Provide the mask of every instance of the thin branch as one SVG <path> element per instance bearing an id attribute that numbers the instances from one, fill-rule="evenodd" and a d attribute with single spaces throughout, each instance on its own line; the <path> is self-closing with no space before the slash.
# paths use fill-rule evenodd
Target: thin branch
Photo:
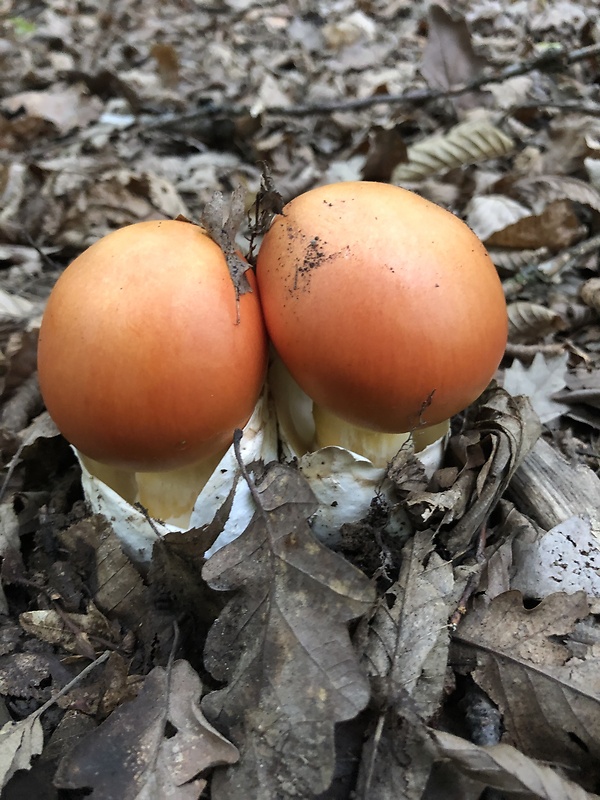
<path id="1" fill-rule="evenodd" d="M 531 58 L 511 65 L 499 71 L 484 71 L 470 82 L 448 89 L 418 89 L 396 94 L 383 94 L 362 98 L 334 100 L 328 103 L 307 104 L 294 106 L 279 106 L 267 107 L 261 112 L 261 116 L 305 117 L 309 116 L 328 115 L 335 112 L 363 110 L 377 105 L 397 105 L 422 103 L 459 96 L 478 89 L 490 83 L 500 83 L 510 78 L 524 74 L 539 68 L 551 69 L 570 65 L 600 53 L 600 43 L 569 52 L 566 47 L 554 47 L 544 51 Z M 140 119 L 139 123 L 148 130 L 189 124 L 202 119 L 220 116 L 233 117 L 251 115 L 250 107 L 238 105 L 209 105 L 191 113 L 163 115 L 156 119 L 145 121 Z"/>

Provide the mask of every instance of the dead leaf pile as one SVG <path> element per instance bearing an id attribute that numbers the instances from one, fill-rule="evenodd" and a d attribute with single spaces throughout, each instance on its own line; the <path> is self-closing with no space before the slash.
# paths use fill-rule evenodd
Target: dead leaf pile
<path id="1" fill-rule="evenodd" d="M 600 797 L 599 469 L 600 33 L 596 0 L 431 3 L 390 0 L 266 3 L 226 0 L 216 4 L 166 0 L 151 10 L 142 3 L 0 2 L 0 777 L 2 799 L 72 797 L 237 800 L 483 800 L 517 798 L 596 800 Z M 222 531 L 226 504 L 209 525 L 161 539 L 148 520 L 154 559 L 144 570 L 133 564 L 113 532 L 111 520 L 91 515 L 83 500 L 78 462 L 44 411 L 36 380 L 37 332 L 46 297 L 62 268 L 93 240 L 126 223 L 181 215 L 206 225 L 226 245 L 234 271 L 243 271 L 237 253 L 253 256 L 269 219 L 292 197 L 322 182 L 358 179 L 394 182 L 417 192 L 463 217 L 485 243 L 501 276 L 509 306 L 510 340 L 494 385 L 453 424 L 441 467 L 431 474 L 408 450 L 397 455 L 366 519 L 343 525 L 333 550 L 316 540 L 311 523 L 317 501 L 293 465 L 254 463 L 253 514 L 241 536 L 207 560 L 204 555 Z"/>

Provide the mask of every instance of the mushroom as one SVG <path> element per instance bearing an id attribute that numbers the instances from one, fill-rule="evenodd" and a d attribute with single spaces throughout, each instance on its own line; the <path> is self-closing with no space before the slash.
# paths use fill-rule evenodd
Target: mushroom
<path id="1" fill-rule="evenodd" d="M 136 223 L 106 235 L 75 259 L 59 278 L 49 297 L 40 329 L 38 356 L 39 384 L 48 411 L 63 435 L 78 451 L 87 468 L 130 502 L 140 501 L 152 516 L 184 526 L 200 491 L 231 444 L 235 428 L 242 428 L 251 416 L 263 385 L 267 358 L 267 340 L 253 272 L 245 273 L 252 291 L 237 292 L 222 250 L 201 228 L 184 221 L 163 220 Z"/>
<path id="2" fill-rule="evenodd" d="M 411 434 L 418 449 L 445 432 L 450 417 L 469 406 L 486 388 L 502 357 L 507 339 L 507 312 L 501 283 L 486 249 L 472 231 L 453 214 L 411 192 L 395 186 L 372 182 L 347 182 L 318 187 L 299 196 L 286 205 L 265 236 L 257 257 L 257 277 L 267 329 L 276 350 L 292 377 L 313 402 L 314 438 L 307 449 L 336 444 L 367 456 L 375 465 L 384 466 Z"/>

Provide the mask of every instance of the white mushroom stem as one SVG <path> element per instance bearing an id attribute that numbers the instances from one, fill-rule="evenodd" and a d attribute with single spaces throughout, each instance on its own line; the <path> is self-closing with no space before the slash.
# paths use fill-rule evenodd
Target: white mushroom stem
<path id="1" fill-rule="evenodd" d="M 410 440 L 410 433 L 389 434 L 371 430 L 348 423 L 315 403 L 312 410 L 315 423 L 315 449 L 333 445 L 341 446 L 355 453 L 365 456 L 377 467 L 385 467 L 402 447 Z"/>
<path id="2" fill-rule="evenodd" d="M 224 455 L 224 451 L 197 463 L 173 470 L 158 472 L 137 472 L 125 470 L 103 464 L 80 454 L 80 458 L 90 473 L 107 485 L 129 503 L 140 503 L 148 512 L 151 517 L 181 527 L 187 527 L 196 499 L 206 484 Z"/>
<path id="3" fill-rule="evenodd" d="M 440 424 L 412 432 L 398 433 L 384 433 L 368 429 L 348 423 L 315 403 L 312 410 L 315 424 L 315 449 L 327 446 L 336 445 L 365 456 L 377 467 L 385 467 L 412 437 L 415 452 L 419 452 L 432 443 L 440 439 L 447 433 L 449 425 L 447 420 Z"/>

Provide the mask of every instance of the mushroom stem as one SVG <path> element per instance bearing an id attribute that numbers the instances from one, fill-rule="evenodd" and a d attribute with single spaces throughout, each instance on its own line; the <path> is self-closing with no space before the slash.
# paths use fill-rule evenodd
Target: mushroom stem
<path id="1" fill-rule="evenodd" d="M 354 425 L 343 420 L 315 403 L 313 407 L 313 414 L 315 425 L 315 449 L 333 445 L 340 446 L 366 457 L 377 467 L 385 467 L 402 447 L 410 438 L 410 433 L 383 433 Z"/>
<path id="2" fill-rule="evenodd" d="M 225 450 L 194 464 L 168 471 L 150 472 L 137 472 L 120 469 L 96 461 L 80 454 L 80 457 L 90 473 L 107 485 L 130 504 L 139 503 L 146 509 L 151 517 L 179 527 L 187 527 L 196 499 L 213 473 L 225 452 Z"/>
<path id="3" fill-rule="evenodd" d="M 340 446 L 366 457 L 377 467 L 385 467 L 412 436 L 415 452 L 419 452 L 432 443 L 442 438 L 450 428 L 448 420 L 431 427 L 403 433 L 384 433 L 368 429 L 346 422 L 317 404 L 313 404 L 313 413 L 315 428 L 315 449 L 332 445 Z"/>

